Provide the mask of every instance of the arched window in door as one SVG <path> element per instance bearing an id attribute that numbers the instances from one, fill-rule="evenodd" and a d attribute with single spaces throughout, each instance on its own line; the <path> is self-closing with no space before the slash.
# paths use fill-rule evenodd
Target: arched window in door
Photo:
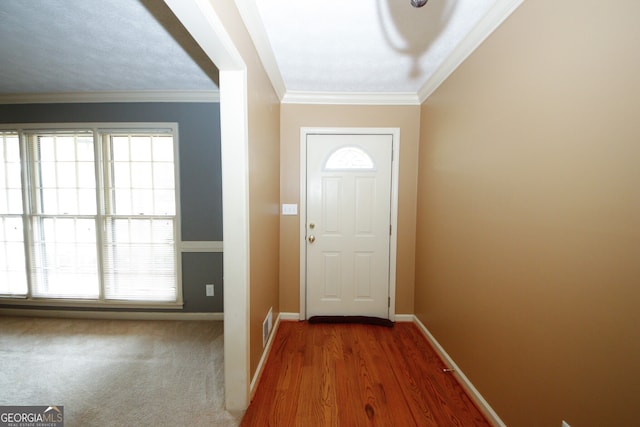
<path id="1" fill-rule="evenodd" d="M 325 163 L 324 168 L 326 170 L 375 170 L 374 162 L 365 151 L 358 147 L 354 146 L 346 146 L 336 150 L 330 155 Z"/>

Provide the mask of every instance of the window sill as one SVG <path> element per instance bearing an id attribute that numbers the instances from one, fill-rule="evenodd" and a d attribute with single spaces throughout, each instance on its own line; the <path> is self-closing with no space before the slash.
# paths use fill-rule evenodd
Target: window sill
<path id="1" fill-rule="evenodd" d="M 182 301 L 172 302 L 155 302 L 133 301 L 103 301 L 89 300 L 67 299 L 62 300 L 58 299 L 7 297 L 0 297 L 0 305 L 20 307 L 18 306 L 30 307 L 72 308 L 73 309 L 81 308 L 102 309 L 128 309 L 132 310 L 137 309 L 147 309 L 182 310 L 184 305 Z"/>

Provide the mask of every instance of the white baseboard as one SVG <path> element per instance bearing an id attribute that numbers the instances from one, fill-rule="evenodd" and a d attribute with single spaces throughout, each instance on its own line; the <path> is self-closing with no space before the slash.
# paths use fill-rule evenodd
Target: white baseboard
<path id="1" fill-rule="evenodd" d="M 279 316 L 280 320 L 293 321 L 293 320 L 297 321 L 300 320 L 300 314 L 298 313 L 286 312 L 281 312 Z"/>
<path id="2" fill-rule="evenodd" d="M 9 316 L 17 316 L 38 317 L 61 318 L 92 319 L 123 320 L 171 320 L 194 321 L 224 321 L 224 313 L 200 313 L 178 312 L 132 312 L 110 311 L 97 311 L 53 310 L 23 309 L 2 308 L 0 311 L 0 315 Z"/>
<path id="3" fill-rule="evenodd" d="M 395 322 L 414 322 L 415 320 L 415 316 L 412 314 L 396 314 L 395 317 Z"/>
<path id="4" fill-rule="evenodd" d="M 494 425 L 500 427 L 506 427 L 506 425 L 470 381 L 464 374 L 444 349 L 421 321 L 415 315 L 411 315 L 415 324 L 419 327 L 435 350 L 452 371 L 451 373 L 456 377 L 461 385 L 465 390 L 487 419 Z"/>

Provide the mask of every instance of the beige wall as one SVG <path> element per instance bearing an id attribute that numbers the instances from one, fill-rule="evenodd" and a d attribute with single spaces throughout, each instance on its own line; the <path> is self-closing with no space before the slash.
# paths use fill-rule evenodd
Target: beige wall
<path id="1" fill-rule="evenodd" d="M 234 4 L 220 0 L 215 0 L 216 9 L 247 67 L 247 82 L 249 165 L 249 257 L 250 265 L 249 269 L 250 353 L 250 376 L 254 375 L 263 352 L 262 337 L 262 323 L 271 307 L 273 308 L 274 320 L 279 310 L 278 290 L 279 214 L 279 173 L 280 119 L 279 100 L 257 55 L 255 48 Z M 224 236 L 225 240 L 234 236 Z"/>
<path id="2" fill-rule="evenodd" d="M 400 170 L 399 185 L 397 273 L 396 278 L 396 314 L 413 313 L 414 261 L 416 200 L 418 131 L 420 108 L 416 106 L 376 106 L 312 105 L 282 104 L 281 109 L 281 203 L 300 203 L 300 127 L 389 127 L 400 128 Z M 299 216 L 280 216 L 280 307 L 282 312 L 300 312 L 300 305 Z"/>
<path id="3" fill-rule="evenodd" d="M 539 0 L 526 2 L 423 104 L 421 121 L 415 304 L 416 313 L 505 422 L 512 426 L 560 426 L 562 418 L 573 426 L 637 425 L 640 399 L 640 52 L 637 44 L 640 39 L 640 3 L 635 1 L 595 2 Z"/>
<path id="4" fill-rule="evenodd" d="M 279 312 L 279 240 L 280 236 L 279 227 L 280 144 L 279 135 L 279 101 L 273 92 L 270 83 L 263 74 L 252 78 L 250 73 L 248 88 L 250 93 L 249 124 L 249 137 L 250 255 L 250 355 L 251 376 L 253 376 L 263 352 L 262 331 L 262 324 L 270 308 L 272 308 L 274 322 Z"/>

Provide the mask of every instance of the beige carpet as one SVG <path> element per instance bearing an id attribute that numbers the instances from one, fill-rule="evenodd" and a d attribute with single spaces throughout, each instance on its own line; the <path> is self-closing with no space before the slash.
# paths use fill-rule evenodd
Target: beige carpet
<path id="1" fill-rule="evenodd" d="M 241 414 L 232 414 L 224 410 L 223 365 L 223 322 L 187 321 L 148 321 L 49 319 L 17 317 L 0 317 L 0 405 L 64 405 L 65 426 L 238 426 Z"/>

